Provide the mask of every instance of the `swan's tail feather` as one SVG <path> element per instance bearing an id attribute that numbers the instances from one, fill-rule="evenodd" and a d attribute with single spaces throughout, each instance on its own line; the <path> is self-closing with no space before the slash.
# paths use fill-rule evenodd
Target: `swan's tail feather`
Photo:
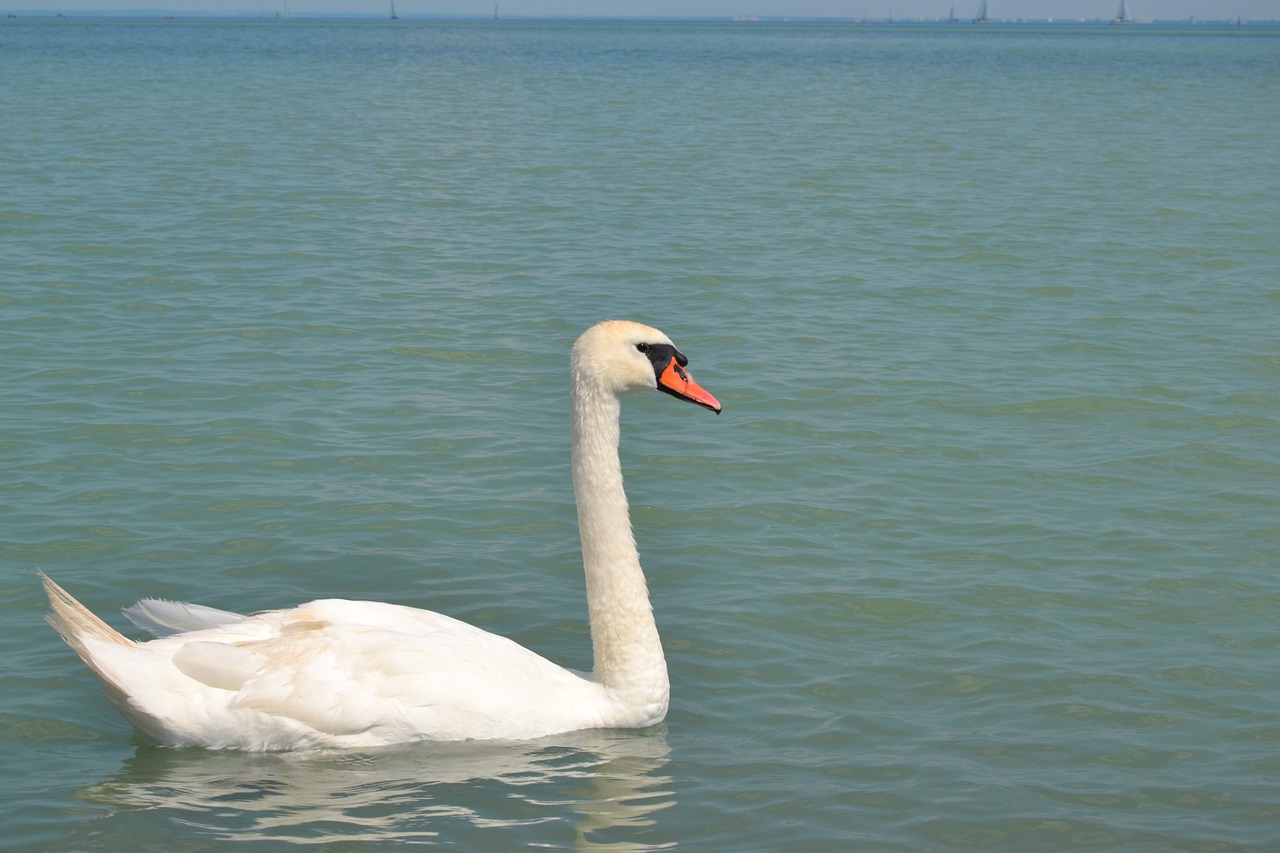
<path id="1" fill-rule="evenodd" d="M 88 663 L 92 664 L 84 642 L 85 637 L 127 646 L 134 646 L 132 642 L 108 625 L 41 571 L 39 575 L 52 608 L 45 618 L 72 648 Z"/>
<path id="2" fill-rule="evenodd" d="M 86 664 L 102 686 L 109 700 L 135 728 L 152 739 L 161 742 L 166 742 L 166 727 L 158 718 L 130 701 L 130 691 L 110 672 L 110 662 L 122 653 L 132 660 L 132 654 L 139 646 L 112 628 L 43 573 L 38 572 L 51 606 L 46 619 Z"/>

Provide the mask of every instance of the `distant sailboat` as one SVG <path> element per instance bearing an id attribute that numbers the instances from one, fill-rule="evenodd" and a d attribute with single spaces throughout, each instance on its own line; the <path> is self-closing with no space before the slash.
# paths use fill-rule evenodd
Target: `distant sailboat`
<path id="1" fill-rule="evenodd" d="M 495 3 L 493 18 L 497 22 L 499 19 L 499 8 L 498 3 Z"/>
<path id="2" fill-rule="evenodd" d="M 973 19 L 973 23 L 988 23 L 990 20 L 987 15 L 987 4 L 986 0 L 981 0 L 978 10 L 977 16 Z"/>
<path id="3" fill-rule="evenodd" d="M 390 20 L 399 20 L 398 16 L 395 9 L 394 0 L 391 0 L 390 7 Z"/>
<path id="4" fill-rule="evenodd" d="M 948 21 L 949 23 L 953 23 L 958 22 L 954 12 L 954 6 L 951 6 Z"/>
<path id="5" fill-rule="evenodd" d="M 1111 24 L 1131 24 L 1133 20 L 1130 13 L 1127 0 L 1120 0 L 1119 8 L 1115 17 L 1111 20 Z"/>

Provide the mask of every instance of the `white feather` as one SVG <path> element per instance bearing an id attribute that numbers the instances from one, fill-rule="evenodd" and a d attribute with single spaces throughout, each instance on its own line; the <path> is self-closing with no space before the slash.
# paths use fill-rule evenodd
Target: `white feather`
<path id="1" fill-rule="evenodd" d="M 174 652 L 172 662 L 184 675 L 208 686 L 230 691 L 240 691 L 252 677 L 259 675 L 268 659 L 239 645 L 233 645 L 222 642 L 192 640 L 185 643 Z"/>
<path id="2" fill-rule="evenodd" d="M 157 637 L 214 627 L 243 619 L 243 615 L 196 604 L 149 598 L 140 601 L 122 611 L 135 626 Z"/>

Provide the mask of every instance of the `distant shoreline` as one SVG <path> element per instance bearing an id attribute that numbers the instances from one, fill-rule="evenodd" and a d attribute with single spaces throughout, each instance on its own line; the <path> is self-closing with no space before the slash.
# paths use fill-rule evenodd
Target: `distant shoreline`
<path id="1" fill-rule="evenodd" d="M 4 11 L 5 19 L 55 19 L 226 20 L 287 22 L 310 21 L 345 21 L 360 22 L 389 21 L 386 13 L 319 13 L 297 12 L 282 20 L 270 11 L 200 11 L 157 9 L 74 10 L 20 9 Z M 574 22 L 595 23 L 636 23 L 798 24 L 885 25 L 902 26 L 925 25 L 943 25 L 966 28 L 974 25 L 967 19 L 951 21 L 944 17 L 899 19 L 862 17 L 756 16 L 528 16 L 512 15 L 503 17 L 498 23 Z M 1273 26 L 1280 23 L 1280 19 L 1223 19 L 1147 19 L 1135 21 L 1133 27 L 1224 27 Z M 1067 27 L 1111 25 L 1111 20 L 1104 18 L 1082 19 L 1011 18 L 986 21 L 981 26 L 1058 26 Z M 396 22 L 496 22 L 485 15 L 433 14 L 401 14 Z"/>

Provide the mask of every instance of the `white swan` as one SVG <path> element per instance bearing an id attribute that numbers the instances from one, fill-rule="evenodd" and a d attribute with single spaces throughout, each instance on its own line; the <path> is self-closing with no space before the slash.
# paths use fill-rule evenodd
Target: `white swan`
<path id="1" fill-rule="evenodd" d="M 245 616 L 195 605 L 147 599 L 124 611 L 131 621 L 159 638 L 138 644 L 122 636 L 41 573 L 52 609 L 46 618 L 91 669 L 116 707 L 143 734 L 164 745 L 253 750 L 282 750 L 315 747 L 363 747 L 421 740 L 526 739 L 590 728 L 641 728 L 663 720 L 670 693 L 666 666 L 632 532 L 618 454 L 620 394 L 656 388 L 719 413 L 721 404 L 687 375 L 685 358 L 662 332 L 634 322 L 607 321 L 590 328 L 576 341 L 571 358 L 572 463 L 594 656 L 594 672 L 589 676 L 572 672 L 511 641 L 438 613 L 378 602 L 321 600 L 290 609 Z"/>

